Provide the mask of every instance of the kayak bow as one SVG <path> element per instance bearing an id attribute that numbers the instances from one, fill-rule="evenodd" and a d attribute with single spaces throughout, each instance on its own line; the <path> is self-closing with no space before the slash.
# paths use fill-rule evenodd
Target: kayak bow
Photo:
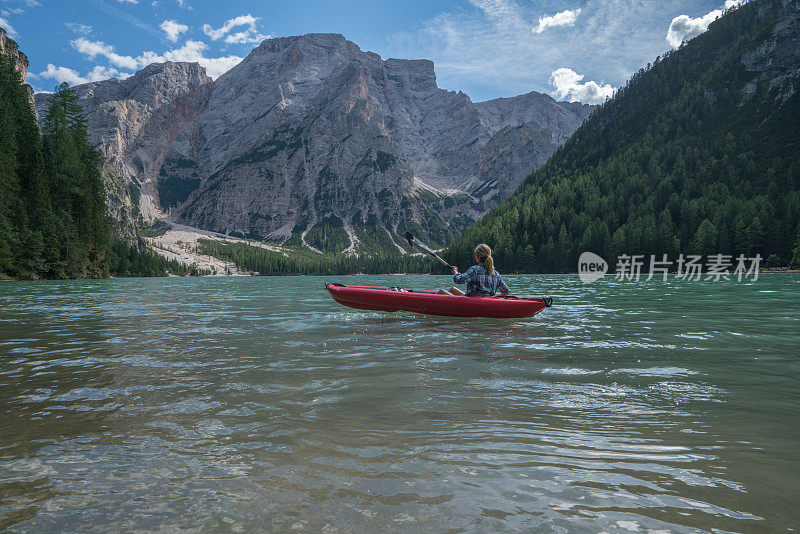
<path id="1" fill-rule="evenodd" d="M 532 317 L 552 304 L 552 298 L 520 298 L 508 296 L 478 297 L 469 297 L 438 294 L 436 291 L 389 287 L 367 286 L 350 286 L 328 282 L 325 287 L 339 304 L 358 309 L 384 311 L 390 312 L 403 311 L 432 315 L 459 317 L 517 318 Z"/>

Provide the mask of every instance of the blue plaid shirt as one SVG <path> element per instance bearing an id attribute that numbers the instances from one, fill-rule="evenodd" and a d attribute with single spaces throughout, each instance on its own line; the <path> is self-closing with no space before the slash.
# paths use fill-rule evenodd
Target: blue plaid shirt
<path id="1" fill-rule="evenodd" d="M 509 289 L 496 269 L 490 276 L 482 264 L 476 264 L 471 267 L 464 273 L 458 273 L 454 275 L 454 282 L 458 284 L 467 283 L 467 289 L 466 294 L 469 295 L 479 290 L 487 292 L 491 295 L 495 295 L 499 289 L 501 293 L 509 293 Z"/>

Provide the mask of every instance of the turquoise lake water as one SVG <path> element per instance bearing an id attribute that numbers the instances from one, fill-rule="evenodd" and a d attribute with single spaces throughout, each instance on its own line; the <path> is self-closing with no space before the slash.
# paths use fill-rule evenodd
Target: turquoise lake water
<path id="1" fill-rule="evenodd" d="M 286 277 L 131 279 L 0 284 L 0 528 L 18 532 L 196 531 L 403 532 L 784 532 L 800 526 L 800 275 L 774 273 L 746 283 L 669 281 L 580 283 L 576 276 L 507 276 L 508 285 L 520 296 L 554 296 L 554 306 L 527 320 L 455 319 L 355 311 L 335 304 L 324 289 L 324 282 L 433 288 L 450 286 L 448 276 Z"/>

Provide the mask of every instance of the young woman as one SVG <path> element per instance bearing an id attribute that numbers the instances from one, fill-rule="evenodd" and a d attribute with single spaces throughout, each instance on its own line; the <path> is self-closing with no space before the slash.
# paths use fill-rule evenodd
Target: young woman
<path id="1" fill-rule="evenodd" d="M 464 273 L 459 273 L 457 267 L 452 266 L 452 271 L 454 275 L 454 282 L 458 284 L 466 284 L 466 293 L 454 286 L 447 290 L 439 290 L 438 294 L 451 294 L 457 296 L 493 296 L 499 291 L 504 295 L 509 293 L 509 289 L 500 275 L 494 270 L 490 247 L 485 244 L 479 244 L 474 251 L 477 264 L 471 267 Z"/>

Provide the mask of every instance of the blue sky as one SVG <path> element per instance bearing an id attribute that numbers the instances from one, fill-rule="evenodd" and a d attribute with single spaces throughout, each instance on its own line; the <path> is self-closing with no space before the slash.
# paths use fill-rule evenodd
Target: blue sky
<path id="1" fill-rule="evenodd" d="M 339 32 L 365 50 L 376 52 L 383 57 L 426 58 L 435 62 L 439 87 L 463 91 L 476 101 L 537 91 L 547 93 L 558 99 L 596 102 L 624 83 L 631 74 L 682 40 L 700 33 L 725 8 L 737 4 L 738 0 L 418 0 L 389 1 L 371 0 L 320 1 L 208 0 L 0 0 L 0 24 L 18 41 L 31 62 L 29 82 L 38 90 L 51 90 L 60 80 L 73 83 L 131 74 L 149 62 L 169 60 L 199 61 L 214 78 L 244 58 L 263 38 L 318 32 Z"/>

